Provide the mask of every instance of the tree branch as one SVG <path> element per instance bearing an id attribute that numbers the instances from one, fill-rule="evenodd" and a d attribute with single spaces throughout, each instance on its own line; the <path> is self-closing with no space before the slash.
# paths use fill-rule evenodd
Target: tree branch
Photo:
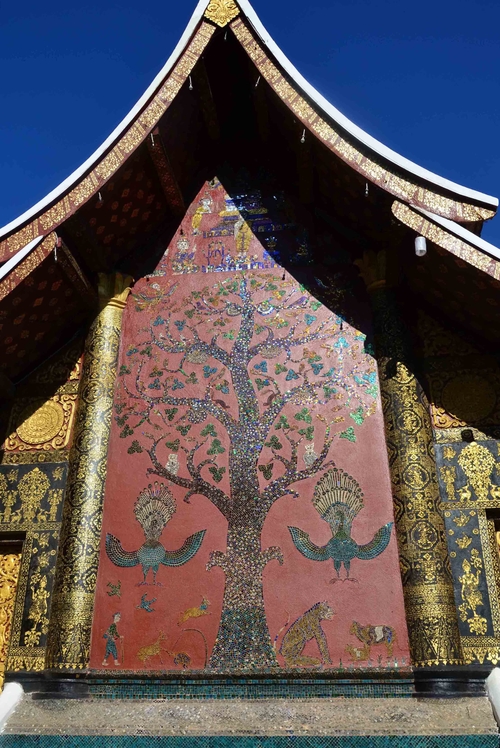
<path id="1" fill-rule="evenodd" d="M 323 447 L 321 452 L 315 461 L 309 466 L 301 470 L 297 470 L 297 456 L 296 452 L 292 459 L 295 464 L 288 468 L 282 476 L 276 479 L 265 488 L 261 495 L 262 502 L 266 508 L 270 508 L 277 499 L 288 494 L 297 494 L 289 489 L 289 485 L 303 480 L 317 473 L 320 469 L 329 467 L 335 464 L 333 460 L 325 461 L 333 441 L 334 436 L 330 436 L 330 427 L 327 427 Z"/>
<path id="2" fill-rule="evenodd" d="M 198 448 L 203 445 L 199 444 L 191 450 L 187 457 L 187 465 L 192 479 L 183 478 L 168 471 L 160 462 L 155 451 L 161 439 L 153 444 L 150 449 L 146 450 L 153 464 L 153 468 L 148 468 L 148 472 L 162 477 L 183 488 L 187 489 L 187 493 L 184 499 L 188 504 L 191 496 L 198 494 L 205 496 L 227 519 L 230 509 L 231 503 L 229 498 L 222 490 L 206 481 L 200 474 L 199 469 L 194 462 L 194 456 Z"/>

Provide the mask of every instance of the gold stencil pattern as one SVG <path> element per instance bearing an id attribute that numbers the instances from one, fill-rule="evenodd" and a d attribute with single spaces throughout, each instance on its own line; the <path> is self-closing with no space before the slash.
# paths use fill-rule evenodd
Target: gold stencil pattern
<path id="1" fill-rule="evenodd" d="M 0 552 L 0 691 L 3 686 L 5 667 L 10 637 L 12 620 L 13 616 L 17 584 L 21 562 L 21 553 Z"/>
<path id="2" fill-rule="evenodd" d="M 432 448 L 432 431 L 427 401 L 421 386 L 407 363 L 409 356 L 403 327 L 394 295 L 380 283 L 376 285 L 371 294 L 374 313 L 375 335 L 388 449 L 407 622 L 413 665 L 420 666 L 461 663 L 462 659 L 452 580 L 449 571 L 443 519 L 438 509 L 439 490 Z"/>
<path id="3" fill-rule="evenodd" d="M 99 290 L 102 309 L 91 327 L 86 344 L 79 407 L 76 419 L 74 444 L 71 452 L 66 501 L 65 500 L 47 646 L 47 667 L 74 670 L 82 669 L 88 666 L 90 651 L 90 641 L 95 587 L 97 574 L 107 456 L 122 314 L 131 279 L 117 274 L 110 276 L 99 275 Z"/>

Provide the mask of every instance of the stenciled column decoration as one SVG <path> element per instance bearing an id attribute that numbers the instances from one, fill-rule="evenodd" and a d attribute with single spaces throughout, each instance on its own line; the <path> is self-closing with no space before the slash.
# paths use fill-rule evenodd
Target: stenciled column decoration
<path id="1" fill-rule="evenodd" d="M 452 580 L 447 554 L 444 521 L 439 509 L 439 489 L 436 472 L 430 416 L 427 398 L 414 372 L 410 342 L 400 315 L 394 290 L 387 283 L 385 251 L 364 253 L 363 259 L 357 262 L 371 298 L 373 312 L 374 330 L 394 502 L 396 526 L 412 662 L 419 667 L 461 663 L 462 659 Z"/>
<path id="2" fill-rule="evenodd" d="M 109 275 L 99 274 L 99 293 L 100 311 L 91 327 L 85 345 L 84 362 L 69 470 L 48 635 L 46 663 L 47 668 L 74 670 L 86 668 L 89 662 L 91 628 L 98 563 L 100 538 L 114 387 L 117 365 L 122 315 L 132 279 L 117 273 Z"/>

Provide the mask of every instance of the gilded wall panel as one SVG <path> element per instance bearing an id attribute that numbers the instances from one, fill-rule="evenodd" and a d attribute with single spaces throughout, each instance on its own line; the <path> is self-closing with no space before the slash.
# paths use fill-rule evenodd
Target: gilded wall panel
<path id="1" fill-rule="evenodd" d="M 50 604 L 67 471 L 67 464 L 55 463 L 44 464 L 0 465 L 0 530 L 7 538 L 10 534 L 24 538 L 16 601 L 12 621 L 10 644 L 6 670 L 41 670 L 44 666 L 44 657 L 50 610 Z"/>
<path id="2" fill-rule="evenodd" d="M 454 585 L 454 591 L 464 658 L 467 663 L 488 661 L 496 664 L 500 659 L 500 617 L 499 594 L 500 570 L 498 546 L 495 533 L 494 518 L 500 509 L 500 467 L 498 442 L 491 440 L 480 442 L 439 444 L 435 447 L 442 506 L 444 515 L 449 556 Z"/>

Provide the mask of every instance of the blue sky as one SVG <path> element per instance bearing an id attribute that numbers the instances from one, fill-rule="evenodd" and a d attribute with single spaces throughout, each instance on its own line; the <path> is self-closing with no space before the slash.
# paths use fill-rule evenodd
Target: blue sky
<path id="1" fill-rule="evenodd" d="M 303 75 L 350 119 L 394 150 L 444 177 L 489 194 L 500 197 L 500 2 L 496 0 L 425 0 L 412 4 L 398 0 L 308 0 L 254 0 L 254 7 L 269 32 Z M 40 199 L 86 159 L 131 108 L 164 63 L 179 38 L 195 5 L 194 0 L 157 3 L 105 0 L 70 4 L 57 0 L 44 3 L 30 1 L 3 5 L 0 38 L 1 115 L 0 120 L 0 225 L 4 225 Z M 500 215 L 484 226 L 483 237 L 500 247 Z"/>

